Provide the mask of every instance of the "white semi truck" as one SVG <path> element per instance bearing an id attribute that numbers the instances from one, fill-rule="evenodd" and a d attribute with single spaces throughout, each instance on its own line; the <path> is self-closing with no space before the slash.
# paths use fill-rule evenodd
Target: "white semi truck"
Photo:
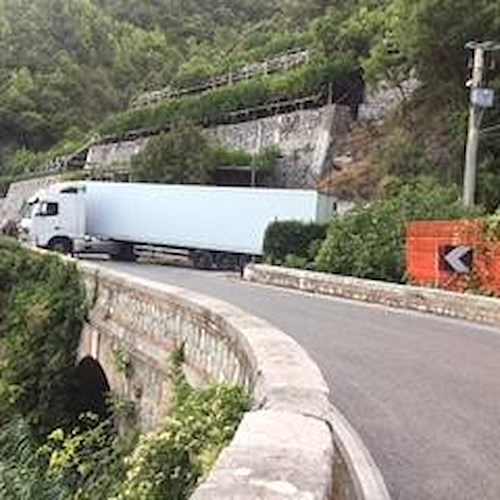
<path id="1" fill-rule="evenodd" d="M 29 234 L 29 240 L 37 246 L 65 253 L 108 253 L 113 259 L 134 260 L 134 245 L 155 245 L 186 252 L 197 268 L 234 268 L 254 257 L 262 256 L 264 234 L 268 225 L 275 220 L 297 220 L 307 222 L 324 222 L 337 213 L 339 207 L 335 198 L 309 190 L 221 187 L 190 185 L 168 185 L 137 183 L 121 183 L 82 181 L 55 184 L 39 192 L 29 200 L 31 217 L 24 224 Z"/>

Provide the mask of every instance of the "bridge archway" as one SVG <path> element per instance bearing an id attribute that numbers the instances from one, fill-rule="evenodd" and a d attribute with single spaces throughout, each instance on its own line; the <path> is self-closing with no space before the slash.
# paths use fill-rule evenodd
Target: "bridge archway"
<path id="1" fill-rule="evenodd" d="M 94 358 L 87 356 L 80 361 L 76 368 L 76 402 L 78 414 L 86 412 L 91 412 L 102 418 L 108 418 L 111 412 L 107 401 L 110 390 L 110 385 L 103 369 L 99 362 Z"/>

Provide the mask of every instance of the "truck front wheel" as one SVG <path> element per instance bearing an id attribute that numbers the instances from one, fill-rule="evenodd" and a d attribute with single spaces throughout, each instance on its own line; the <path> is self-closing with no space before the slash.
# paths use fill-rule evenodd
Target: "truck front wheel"
<path id="1" fill-rule="evenodd" d="M 58 253 L 65 254 L 71 254 L 73 251 L 73 245 L 71 240 L 67 238 L 63 237 L 57 237 L 52 239 L 49 243 L 48 248 L 53 251 Z"/>

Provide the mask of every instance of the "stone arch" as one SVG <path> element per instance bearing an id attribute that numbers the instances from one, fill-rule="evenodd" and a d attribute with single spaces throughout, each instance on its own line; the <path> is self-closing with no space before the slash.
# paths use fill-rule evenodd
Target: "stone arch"
<path id="1" fill-rule="evenodd" d="M 75 399 L 78 414 L 86 412 L 91 412 L 102 418 L 110 417 L 110 409 L 107 402 L 107 398 L 110 392 L 110 385 L 105 372 L 100 363 L 94 358 L 90 356 L 86 356 L 80 361 L 76 367 L 76 390 Z"/>

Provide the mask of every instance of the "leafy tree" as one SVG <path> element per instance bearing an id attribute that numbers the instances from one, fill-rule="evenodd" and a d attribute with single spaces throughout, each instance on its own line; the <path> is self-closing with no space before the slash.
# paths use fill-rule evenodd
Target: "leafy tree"
<path id="1" fill-rule="evenodd" d="M 200 184 L 211 184 L 215 170 L 215 155 L 210 145 L 199 129 L 188 123 L 183 123 L 176 127 L 169 133 L 161 135 L 150 140 L 144 151 L 135 157 L 132 164 L 132 178 L 136 181 L 143 181 L 167 183 Z"/>
<path id="2" fill-rule="evenodd" d="M 138 93 L 148 90 L 155 90 L 166 86 L 171 83 L 177 72 L 179 66 L 183 60 L 183 56 L 179 48 L 170 43 L 167 35 L 159 30 L 147 31 L 128 24 L 123 25 L 119 24 L 116 30 L 116 57 L 113 72 L 113 83 L 120 89 L 119 98 L 122 106 L 127 106 L 131 98 Z"/>

